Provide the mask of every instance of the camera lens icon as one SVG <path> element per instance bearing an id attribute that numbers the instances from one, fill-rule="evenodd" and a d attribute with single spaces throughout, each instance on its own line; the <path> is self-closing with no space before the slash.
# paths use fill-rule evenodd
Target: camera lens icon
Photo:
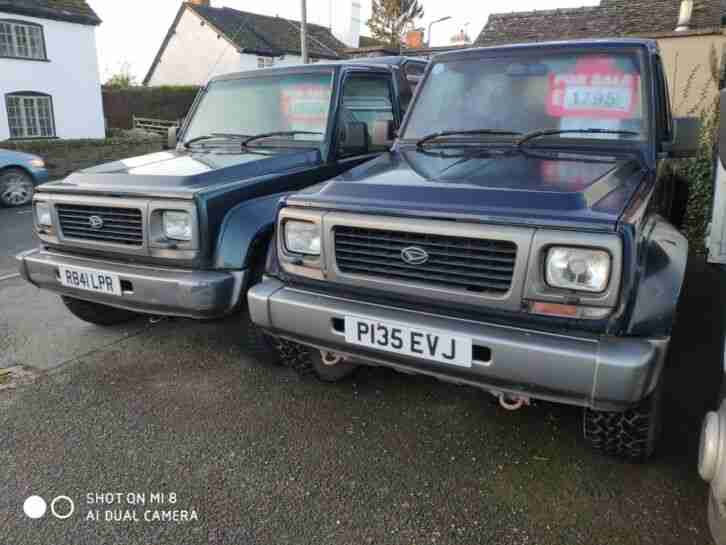
<path id="1" fill-rule="evenodd" d="M 57 496 L 51 501 L 50 510 L 53 516 L 60 520 L 64 520 L 70 518 L 73 514 L 75 510 L 75 505 L 72 499 L 67 496 Z M 45 514 L 48 507 L 46 502 L 41 496 L 30 496 L 25 501 L 23 505 L 23 510 L 27 517 L 33 519 L 41 519 Z"/>
<path id="2" fill-rule="evenodd" d="M 47 509 L 47 505 L 45 501 L 42 497 L 38 496 L 29 496 L 25 501 L 23 505 L 23 510 L 27 517 L 34 519 L 39 519 L 45 515 Z"/>

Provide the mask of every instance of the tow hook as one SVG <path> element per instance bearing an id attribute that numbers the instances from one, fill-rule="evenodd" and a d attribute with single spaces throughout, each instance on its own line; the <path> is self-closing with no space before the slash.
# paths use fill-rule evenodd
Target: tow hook
<path id="1" fill-rule="evenodd" d="M 333 353 L 333 352 L 321 350 L 321 358 L 324 365 L 329 366 L 334 366 L 340 363 L 344 358 L 343 356 Z"/>
<path id="2" fill-rule="evenodd" d="M 501 393 L 498 397 L 500 406 L 506 410 L 511 411 L 515 411 L 520 409 L 526 405 L 530 405 L 530 399 L 526 397 L 522 396 L 511 396 Z"/>

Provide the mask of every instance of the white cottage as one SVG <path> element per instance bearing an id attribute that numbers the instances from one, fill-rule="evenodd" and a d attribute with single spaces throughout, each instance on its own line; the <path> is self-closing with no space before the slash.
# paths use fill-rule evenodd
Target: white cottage
<path id="1" fill-rule="evenodd" d="M 104 138 L 105 131 L 95 32 L 101 20 L 84 0 L 0 0 L 0 102 L 0 141 L 48 138 Z"/>
<path id="2" fill-rule="evenodd" d="M 154 86 L 167 85 L 203 85 L 214 75 L 267 67 L 301 64 L 300 43 L 300 21 L 245 12 L 225 7 L 212 7 L 209 0 L 190 0 L 182 4 L 144 80 L 144 85 Z M 329 28 L 308 23 L 308 50 L 311 61 L 344 59 L 343 52 L 347 45 L 335 37 Z"/>

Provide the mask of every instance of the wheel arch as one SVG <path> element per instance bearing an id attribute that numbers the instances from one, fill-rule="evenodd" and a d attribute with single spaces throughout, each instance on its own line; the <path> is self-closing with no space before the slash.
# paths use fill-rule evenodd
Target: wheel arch
<path id="1" fill-rule="evenodd" d="M 640 277 L 635 295 L 635 303 L 628 328 L 628 334 L 639 336 L 658 337 L 669 337 L 675 323 L 677 307 L 685 278 L 689 244 L 685 236 L 681 233 L 668 221 L 656 214 L 649 223 L 647 235 L 641 243 L 642 250 L 645 254 L 642 262 Z"/>
<path id="2" fill-rule="evenodd" d="M 213 261 L 215 269 L 241 270 L 250 268 L 260 256 L 265 257 L 267 248 L 267 242 L 272 235 L 279 205 L 280 199 L 289 193 L 281 193 L 254 199 L 240 203 L 228 211 L 222 223 L 215 248 Z"/>
<path id="3" fill-rule="evenodd" d="M 0 166 L 0 175 L 7 171 L 15 169 L 23 171 L 26 174 L 31 178 L 31 180 L 35 181 L 33 174 L 28 168 L 23 165 L 19 164 L 9 164 Z"/>

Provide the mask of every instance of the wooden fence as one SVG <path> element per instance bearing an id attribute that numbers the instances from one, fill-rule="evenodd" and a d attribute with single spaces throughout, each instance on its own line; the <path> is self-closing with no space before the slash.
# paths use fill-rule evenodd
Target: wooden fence
<path id="1" fill-rule="evenodd" d="M 147 132 L 155 133 L 165 137 L 168 133 L 168 129 L 174 126 L 178 127 L 181 126 L 181 120 L 173 121 L 134 116 L 133 117 L 133 128 L 143 130 Z"/>

